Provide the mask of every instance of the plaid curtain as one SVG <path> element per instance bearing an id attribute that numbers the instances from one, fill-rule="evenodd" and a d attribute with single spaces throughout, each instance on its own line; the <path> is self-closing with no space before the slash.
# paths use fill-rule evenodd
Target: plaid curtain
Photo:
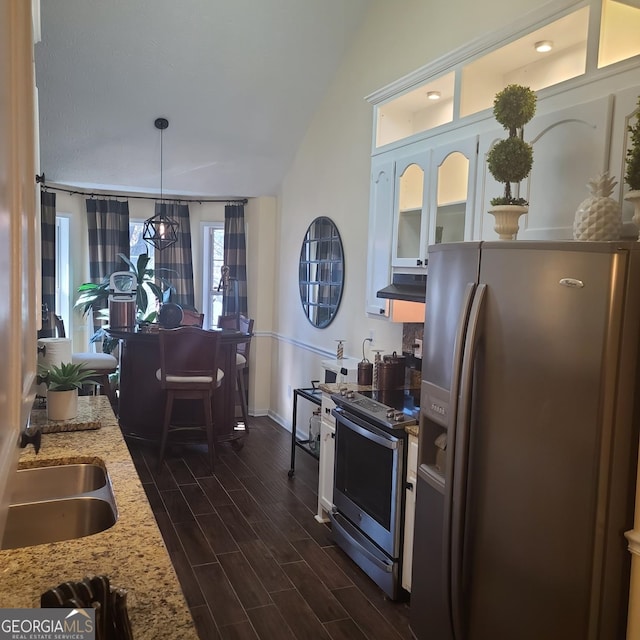
<path id="1" fill-rule="evenodd" d="M 225 206 L 224 260 L 224 264 L 229 267 L 229 277 L 232 282 L 228 290 L 224 292 L 223 301 L 223 315 L 237 314 L 238 313 L 247 315 L 247 287 L 246 264 L 246 250 L 244 208 L 244 204 L 230 204 Z M 237 288 L 238 309 L 234 309 L 235 301 L 234 283 Z"/>
<path id="2" fill-rule="evenodd" d="M 88 229 L 90 269 L 90 278 L 92 282 L 98 283 L 115 271 L 128 271 L 128 266 L 118 257 L 118 253 L 122 253 L 129 257 L 129 210 L 127 201 L 123 201 L 100 199 L 86 199 Z"/>
<path id="3" fill-rule="evenodd" d="M 56 194 L 53 192 L 41 191 L 41 251 L 42 303 L 44 307 L 45 303 L 50 313 L 55 313 L 55 290 L 56 268 Z"/>
<path id="4" fill-rule="evenodd" d="M 155 270 L 162 268 L 172 270 L 171 272 L 161 272 L 160 274 L 174 285 L 176 291 L 171 294 L 171 301 L 185 308 L 194 309 L 194 293 L 193 270 L 189 210 L 188 205 L 184 204 L 161 202 L 156 202 L 155 215 L 163 214 L 177 221 L 179 225 L 177 232 L 177 242 L 160 251 L 156 250 L 155 255 Z"/>

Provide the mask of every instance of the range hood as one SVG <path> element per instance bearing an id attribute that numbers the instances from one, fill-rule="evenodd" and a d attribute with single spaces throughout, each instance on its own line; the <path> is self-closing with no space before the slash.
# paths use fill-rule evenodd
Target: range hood
<path id="1" fill-rule="evenodd" d="M 393 279 L 391 284 L 377 292 L 377 297 L 381 298 L 414 302 L 425 302 L 427 277 L 426 274 L 403 274 L 397 273 L 393 275 Z"/>

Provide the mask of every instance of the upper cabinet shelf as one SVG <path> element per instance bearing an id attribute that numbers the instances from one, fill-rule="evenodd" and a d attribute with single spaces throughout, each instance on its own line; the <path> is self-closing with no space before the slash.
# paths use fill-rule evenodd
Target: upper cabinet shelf
<path id="1" fill-rule="evenodd" d="M 473 43 L 442 58 L 368 97 L 375 107 L 373 146 L 374 153 L 379 149 L 417 140 L 462 124 L 461 120 L 492 108 L 495 94 L 510 83 L 523 84 L 537 91 L 558 85 L 636 56 L 640 55 L 640 8 L 638 0 L 567 0 L 553 2 L 541 9 L 535 19 L 526 24 L 514 25 L 510 33 L 493 34 L 493 39 Z"/>

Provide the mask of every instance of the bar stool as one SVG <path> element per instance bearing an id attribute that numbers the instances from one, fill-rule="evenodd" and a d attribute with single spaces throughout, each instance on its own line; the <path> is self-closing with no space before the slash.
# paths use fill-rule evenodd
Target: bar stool
<path id="1" fill-rule="evenodd" d="M 173 329 L 159 329 L 160 367 L 155 374 L 166 395 L 165 408 L 158 464 L 158 471 L 161 469 L 170 432 L 198 429 L 206 431 L 210 468 L 214 472 L 215 446 L 215 436 L 212 407 L 214 392 L 222 385 L 224 374 L 218 367 L 219 333 L 192 326 L 181 326 Z M 204 425 L 175 426 L 171 424 L 174 400 L 195 400 L 201 402 L 204 415 Z"/>
<path id="2" fill-rule="evenodd" d="M 118 365 L 118 361 L 116 357 L 110 354 L 95 352 L 74 352 L 72 355 L 72 364 L 82 364 L 86 368 L 96 371 L 96 375 L 92 376 L 91 380 L 98 384 L 103 394 L 107 395 L 112 406 L 115 407 L 116 403 L 116 396 L 111 386 L 109 376 L 117 371 Z M 55 319 L 56 332 L 61 339 L 67 336 L 62 318 L 56 314 Z"/>
<path id="3" fill-rule="evenodd" d="M 245 431 L 249 432 L 247 397 L 247 386 L 245 382 L 248 377 L 249 355 L 250 344 L 251 338 L 245 342 L 239 343 L 236 348 L 236 389 L 244 423 Z M 222 315 L 218 317 L 218 327 L 225 329 L 235 329 L 251 336 L 253 332 L 254 320 L 243 315 Z"/>

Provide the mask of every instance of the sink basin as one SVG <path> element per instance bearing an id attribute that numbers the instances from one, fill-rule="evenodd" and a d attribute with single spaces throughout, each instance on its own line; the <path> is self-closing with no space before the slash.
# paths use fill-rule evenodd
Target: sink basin
<path id="1" fill-rule="evenodd" d="M 107 475 L 105 469 L 96 464 L 67 464 L 55 466 L 40 467 L 18 470 L 12 481 L 11 504 L 27 503 L 79 495 L 102 488 L 107 485 Z"/>
<path id="2" fill-rule="evenodd" d="M 109 500 L 87 496 L 10 505 L 8 512 L 1 549 L 12 549 L 40 544 L 74 539 L 104 531 L 115 524 L 117 517 L 115 507 Z"/>
<path id="3" fill-rule="evenodd" d="M 0 549 L 12 549 L 79 538 L 101 532 L 113 526 L 117 520 L 117 508 L 109 477 L 105 469 L 97 464 L 67 464 L 18 470 L 13 480 L 11 495 L 4 532 L 0 545 Z"/>

